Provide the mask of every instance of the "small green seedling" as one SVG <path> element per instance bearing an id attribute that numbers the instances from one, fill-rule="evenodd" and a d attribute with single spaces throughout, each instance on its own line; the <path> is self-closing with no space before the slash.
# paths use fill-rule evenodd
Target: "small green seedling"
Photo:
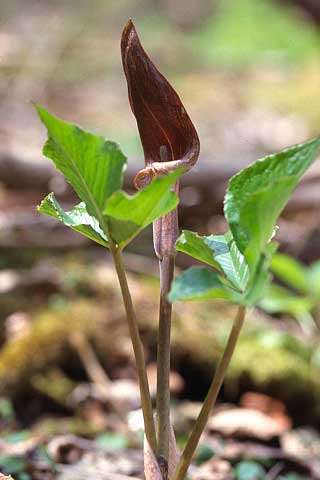
<path id="1" fill-rule="evenodd" d="M 121 290 L 135 357 L 145 428 L 145 475 L 147 480 L 180 480 L 184 479 L 204 428 L 217 397 L 244 321 L 246 308 L 258 304 L 269 281 L 269 266 L 277 246 L 272 240 L 278 218 L 305 171 L 315 159 L 320 145 L 320 139 L 314 139 L 258 161 L 231 178 L 225 197 L 224 210 L 229 229 L 224 235 L 199 236 L 196 232 L 184 231 L 178 239 L 178 217 L 177 213 L 179 177 L 194 165 L 199 155 L 199 140 L 195 129 L 176 92 L 156 68 L 142 47 L 133 24 L 129 21 L 123 32 L 121 44 L 122 60 L 128 84 L 130 105 L 136 118 L 145 156 L 145 168 L 138 173 L 135 183 L 140 191 L 130 197 L 122 189 L 126 159 L 117 145 L 56 118 L 39 105 L 35 107 L 48 132 L 48 139 L 43 150 L 74 189 L 81 201 L 69 211 L 64 211 L 52 192 L 45 198 L 38 208 L 39 212 L 55 218 L 65 225 L 107 248 L 113 259 Z M 218 299 L 236 303 L 238 311 L 224 352 L 219 363 L 206 399 L 182 455 L 178 454 L 170 421 L 170 401 L 169 386 L 171 303 L 175 301 Z M 153 222 L 155 252 L 159 260 L 160 274 L 160 297 L 158 351 L 157 403 L 156 423 L 154 418 L 142 346 L 121 252 L 139 233 Z M 207 267 L 193 267 L 186 271 L 172 283 L 176 251 L 182 252 L 204 263 Z"/>

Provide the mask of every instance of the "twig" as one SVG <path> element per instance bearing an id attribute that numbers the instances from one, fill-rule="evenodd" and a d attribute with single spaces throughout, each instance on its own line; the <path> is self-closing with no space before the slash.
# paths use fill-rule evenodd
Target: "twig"
<path id="1" fill-rule="evenodd" d="M 266 475 L 265 480 L 275 480 L 278 478 L 278 474 L 284 469 L 284 463 L 282 462 L 278 462 L 270 469 Z"/>
<path id="2" fill-rule="evenodd" d="M 192 432 L 188 440 L 185 448 L 182 454 L 174 476 L 172 480 L 182 480 L 184 479 L 191 461 L 207 422 L 211 411 L 215 403 L 224 379 L 228 367 L 231 359 L 244 321 L 246 309 L 244 306 L 239 306 L 227 344 L 217 367 L 214 377 L 207 395 L 195 424 Z"/>
<path id="3" fill-rule="evenodd" d="M 111 408 L 117 415 L 121 422 L 127 436 L 135 445 L 137 441 L 137 437 L 128 427 L 127 415 L 126 414 L 118 403 L 113 397 L 112 392 L 113 383 L 110 379 L 105 371 L 100 364 L 93 349 L 83 333 L 79 332 L 75 332 L 70 339 L 71 344 L 76 350 L 83 364 L 90 379 L 99 389 L 100 394 L 103 396 Z"/>
<path id="4" fill-rule="evenodd" d="M 88 375 L 92 382 L 102 387 L 105 392 L 110 388 L 111 381 L 107 374 L 98 361 L 93 349 L 88 341 L 84 335 L 80 332 L 74 332 L 71 337 L 70 340 L 73 346 L 76 350 L 86 370 Z"/>

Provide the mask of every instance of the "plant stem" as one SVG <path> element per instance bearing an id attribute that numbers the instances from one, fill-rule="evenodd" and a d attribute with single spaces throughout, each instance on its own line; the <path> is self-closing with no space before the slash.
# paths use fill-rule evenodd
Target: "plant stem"
<path id="1" fill-rule="evenodd" d="M 158 456 L 168 461 L 169 451 L 170 410 L 170 389 L 169 385 L 170 365 L 170 347 L 171 325 L 171 318 L 172 306 L 167 297 L 173 277 L 174 270 L 175 256 L 171 254 L 165 256 L 159 261 L 160 277 L 160 299 L 159 322 L 158 338 L 157 359 L 157 420 Z"/>
<path id="2" fill-rule="evenodd" d="M 191 463 L 194 453 L 198 445 L 201 436 L 207 423 L 210 413 L 215 403 L 224 379 L 226 372 L 235 349 L 236 344 L 244 321 L 246 310 L 245 306 L 239 306 L 225 349 L 219 362 L 211 385 L 201 409 L 200 413 L 197 419 L 192 432 L 188 440 L 177 467 L 173 480 L 183 480 Z"/>
<path id="3" fill-rule="evenodd" d="M 155 427 L 154 423 L 152 406 L 146 369 L 144 354 L 132 301 L 128 285 L 123 261 L 122 252 L 114 243 L 110 248 L 118 277 L 124 303 L 131 338 L 134 352 L 140 391 L 142 409 L 143 413 L 146 437 L 153 452 L 157 452 L 157 444 Z"/>
<path id="4" fill-rule="evenodd" d="M 154 221 L 153 226 L 153 232 L 154 250 L 159 260 L 160 278 L 160 299 L 158 340 L 157 363 L 157 438 L 158 444 L 157 457 L 163 478 L 163 480 L 167 480 L 168 472 L 169 448 L 170 420 L 170 389 L 169 385 L 170 365 L 171 317 L 172 307 L 167 298 L 173 277 L 175 261 L 175 243 L 178 236 L 178 211 L 175 209 Z M 179 191 L 179 181 L 177 181 L 173 188 L 177 195 Z M 167 159 L 164 155 L 163 161 Z"/>

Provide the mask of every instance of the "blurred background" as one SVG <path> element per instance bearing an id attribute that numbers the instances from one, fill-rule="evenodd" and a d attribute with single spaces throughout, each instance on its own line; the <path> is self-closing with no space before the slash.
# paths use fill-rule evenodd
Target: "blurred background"
<path id="1" fill-rule="evenodd" d="M 125 183 L 128 191 L 133 191 L 132 179 L 144 162 L 135 121 L 129 106 L 119 47 L 123 25 L 132 18 L 148 53 L 179 94 L 198 131 L 201 143 L 201 156 L 195 168 L 184 177 L 181 191 L 180 226 L 206 234 L 224 232 L 223 198 L 229 177 L 255 159 L 320 134 L 320 3 L 316 0 L 100 0 L 81 0 L 3 0 L 0 9 L 0 470 L 18 479 L 87 478 L 88 472 L 99 480 L 141 476 L 141 459 L 135 448 L 141 444 L 141 417 L 131 348 L 117 284 L 108 253 L 59 224 L 36 213 L 35 208 L 46 193 L 53 190 L 66 209 L 77 202 L 75 195 L 41 152 L 46 135 L 30 101 L 39 103 L 58 116 L 117 142 L 129 159 Z M 307 173 L 280 220 L 277 234 L 282 254 L 276 257 L 272 266 L 275 278 L 258 310 L 251 311 L 220 398 L 220 403 L 198 452 L 192 479 L 283 479 L 320 478 L 320 262 L 320 164 L 319 160 Z M 172 359 L 173 418 L 181 445 L 196 415 L 229 330 L 234 307 L 215 303 L 175 305 Z M 153 254 L 151 230 L 147 230 L 127 250 L 126 263 L 145 347 L 151 386 L 155 390 L 156 331 L 158 296 L 157 263 Z M 190 260 L 179 254 L 177 261 L 179 269 L 189 265 Z"/>

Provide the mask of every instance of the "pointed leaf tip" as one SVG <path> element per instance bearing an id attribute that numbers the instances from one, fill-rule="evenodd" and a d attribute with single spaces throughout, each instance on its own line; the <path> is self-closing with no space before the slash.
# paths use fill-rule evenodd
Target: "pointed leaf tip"
<path id="1" fill-rule="evenodd" d="M 320 145 L 320 138 L 315 138 L 304 143 L 292 146 L 280 152 L 266 157 L 253 163 L 231 178 L 225 197 L 224 206 L 225 215 L 238 248 L 245 256 L 250 266 L 251 271 L 254 272 L 261 255 L 265 250 L 272 235 L 277 219 L 286 205 L 304 173 L 317 157 Z"/>
<path id="2" fill-rule="evenodd" d="M 77 232 L 102 245 L 108 248 L 108 241 L 96 218 L 88 214 L 84 201 L 77 205 L 70 211 L 65 212 L 55 198 L 54 193 L 50 193 L 45 197 L 37 208 L 38 212 L 52 217 L 62 222 L 64 225 L 69 227 Z"/>
<path id="3" fill-rule="evenodd" d="M 131 39 L 130 38 L 130 33 L 134 34 L 135 33 L 137 38 L 137 33 L 134 25 L 131 19 L 129 19 L 123 30 L 121 38 L 121 48 L 122 58 L 125 58 L 123 57 L 126 51 L 130 44 L 130 40 L 131 40 L 133 40 L 132 36 L 131 34 Z"/>
<path id="4" fill-rule="evenodd" d="M 48 132 L 48 139 L 43 150 L 44 155 L 52 160 L 57 168 L 65 177 L 72 186 L 78 195 L 86 204 L 89 214 L 101 219 L 101 213 L 105 206 L 109 197 L 122 186 L 123 174 L 126 164 L 126 158 L 122 153 L 118 145 L 86 131 L 75 125 L 65 122 L 49 113 L 39 105 L 35 105 L 41 120 Z"/>

